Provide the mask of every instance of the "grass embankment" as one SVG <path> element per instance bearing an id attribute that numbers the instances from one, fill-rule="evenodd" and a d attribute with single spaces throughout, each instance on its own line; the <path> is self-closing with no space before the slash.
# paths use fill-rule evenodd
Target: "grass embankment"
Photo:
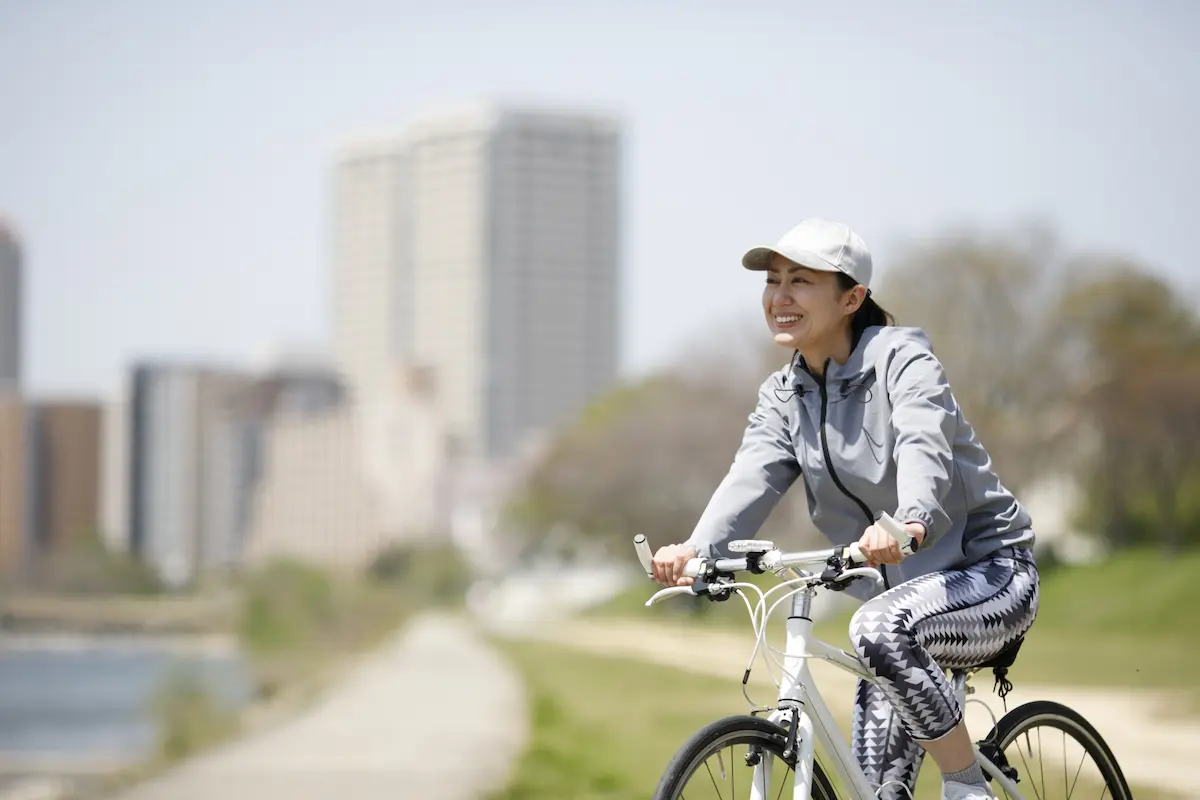
<path id="1" fill-rule="evenodd" d="M 1158 551 L 1143 550 L 1121 553 L 1105 562 L 1086 566 L 1057 568 L 1042 574 L 1038 616 L 1011 672 L 1014 680 L 1030 683 L 1172 689 L 1182 693 L 1191 709 L 1200 711 L 1200 691 L 1195 685 L 1196 641 L 1186 633 L 1197 629 L 1193 610 L 1200 606 L 1200 551 L 1190 551 L 1167 561 Z M 834 644 L 848 643 L 846 633 L 850 612 L 821 622 L 817 634 Z"/>
<path id="2" fill-rule="evenodd" d="M 747 711 L 737 683 L 621 658 L 600 657 L 549 644 L 507 641 L 500 644 L 523 675 L 531 700 L 532 738 L 509 786 L 492 800 L 536 800 L 569 797 L 585 800 L 617 800 L 648 797 L 672 754 L 697 728 L 721 716 Z M 1190 615 L 1200 602 L 1200 582 L 1193 578 L 1200 566 L 1200 553 L 1193 552 L 1167 562 L 1154 552 L 1129 552 L 1100 565 L 1050 570 L 1043 576 L 1039 618 L 1012 673 L 1014 681 L 1190 689 L 1194 645 L 1183 632 L 1194 628 Z M 595 613 L 622 616 L 651 616 L 679 624 L 744 625 L 744 606 L 735 600 L 679 610 L 692 602 L 681 598 L 659 608 L 643 609 L 647 588 L 639 585 Z M 848 612 L 823 622 L 818 633 L 832 643 L 845 643 Z M 924 768 L 917 796 L 937 796 L 936 773 Z M 1166 796 L 1141 789 L 1136 796 L 1153 798 Z M 840 723 L 848 735 L 850 723 L 843 713 Z"/>
<path id="3" fill-rule="evenodd" d="M 737 683 L 622 658 L 593 656 L 553 644 L 505 641 L 499 644 L 524 677 L 531 702 L 531 739 L 506 789 L 492 795 L 490 800 L 643 800 L 651 794 L 672 754 L 700 727 L 723 716 L 747 712 Z M 939 797 L 939 778 L 935 768 L 922 768 L 917 797 Z M 726 764 L 737 771 L 736 784 L 743 792 L 749 783 L 749 770 L 726 757 Z M 1138 798 L 1168 800 L 1166 795 L 1138 789 Z M 850 722 L 844 716 L 838 721 L 848 736 Z M 706 797 L 704 785 L 687 793 Z M 790 782 L 783 796 L 790 796 Z"/>
<path id="4" fill-rule="evenodd" d="M 1041 576 L 1039 613 L 1011 675 L 1025 682 L 1177 689 L 1191 694 L 1194 707 L 1200 711 L 1200 692 L 1194 685 L 1196 648 L 1189 631 L 1197 630 L 1193 611 L 1200 606 L 1200 549 L 1166 560 L 1156 549 L 1123 552 L 1101 564 L 1047 569 Z M 654 589 L 648 582 L 632 588 L 590 614 L 683 624 L 730 626 L 750 633 L 745 605 L 736 597 L 719 604 L 702 599 L 676 598 L 646 610 L 642 605 Z M 848 647 L 848 625 L 853 606 L 817 624 L 817 635 L 832 644 Z M 778 583 L 774 577 L 755 576 L 754 581 L 766 587 Z M 773 632 L 787 608 L 781 605 L 772 620 Z"/>
<path id="5" fill-rule="evenodd" d="M 715 718 L 744 710 L 745 704 L 735 683 L 623 659 L 591 656 L 551 644 L 502 641 L 499 645 L 523 675 L 531 705 L 531 739 L 508 787 L 491 800 L 532 800 L 568 798 L 575 800 L 616 800 L 648 797 L 671 756 L 688 735 Z"/>

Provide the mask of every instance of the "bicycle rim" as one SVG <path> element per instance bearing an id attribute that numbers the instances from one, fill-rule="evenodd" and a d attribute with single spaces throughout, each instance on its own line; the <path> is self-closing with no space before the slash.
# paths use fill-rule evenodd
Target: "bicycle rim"
<path id="1" fill-rule="evenodd" d="M 743 800 L 750 797 L 754 768 L 747 763 L 747 754 L 756 753 L 763 763 L 770 763 L 770 781 L 763 800 L 789 800 L 793 795 L 795 773 L 782 756 L 786 743 L 785 731 L 763 718 L 740 716 L 717 721 L 698 732 L 678 751 L 668 766 L 654 796 L 655 800 Z M 820 765 L 814 762 L 810 797 L 816 800 L 836 800 L 836 796 Z"/>
<path id="2" fill-rule="evenodd" d="M 1130 800 L 1130 791 L 1114 756 L 1098 732 L 1078 713 L 1057 703 L 1040 701 L 1018 707 L 1001 719 L 987 739 L 997 744 L 1008 766 L 1017 776 L 1017 788 L 1027 800 Z M 993 789 L 1002 800 L 1012 797 L 993 781 Z"/>

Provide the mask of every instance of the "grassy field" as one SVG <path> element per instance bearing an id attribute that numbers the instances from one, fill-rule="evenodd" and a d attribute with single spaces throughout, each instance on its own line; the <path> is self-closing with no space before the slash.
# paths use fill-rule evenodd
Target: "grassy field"
<path id="1" fill-rule="evenodd" d="M 503 641 L 500 645 L 524 677 L 530 697 L 532 718 L 531 740 L 509 787 L 490 800 L 528 800 L 570 798 L 574 800 L 643 800 L 648 797 L 671 755 L 688 735 L 712 719 L 744 711 L 745 705 L 736 687 L 727 682 L 621 659 L 598 658 L 553 645 Z"/>
<path id="2" fill-rule="evenodd" d="M 488 800 L 644 800 L 650 795 L 670 757 L 689 736 L 705 724 L 724 715 L 746 713 L 746 705 L 735 683 L 625 659 L 588 655 L 556 645 L 502 640 L 499 645 L 522 673 L 530 696 L 532 720 L 531 740 L 508 787 Z M 918 784 L 918 797 L 939 797 L 937 769 L 926 766 Z M 1135 795 L 1145 800 L 1167 800 L 1166 796 L 1142 790 Z M 843 730 L 849 732 L 848 719 L 840 720 Z M 744 770 L 738 786 L 747 786 Z"/>
<path id="3" fill-rule="evenodd" d="M 1053 569 L 1042 576 L 1038 617 L 1013 670 L 1013 677 L 1028 682 L 1177 688 L 1190 696 L 1192 710 L 1200 711 L 1200 691 L 1194 684 L 1196 653 L 1194 639 L 1183 632 L 1197 630 L 1193 611 L 1200 606 L 1200 551 L 1192 551 L 1169 561 L 1153 550 L 1128 551 L 1099 565 Z M 590 613 L 684 624 L 734 626 L 748 631 L 745 607 L 737 598 L 721 603 L 680 597 L 646 610 L 642 605 L 653 589 L 649 584 L 640 584 Z M 848 645 L 847 627 L 853 608 L 820 623 L 816 633 L 831 644 Z M 754 579 L 765 587 L 776 579 L 757 575 Z"/>
<path id="4" fill-rule="evenodd" d="M 491 800 L 536 800 L 565 797 L 599 800 L 648 797 L 674 750 L 701 725 L 718 717 L 747 710 L 737 686 L 731 682 L 624 659 L 586 655 L 553 645 L 503 641 L 501 645 L 522 673 L 532 698 L 533 738 L 510 786 Z M 1200 551 L 1166 562 L 1155 551 L 1128 552 L 1101 565 L 1053 570 L 1043 576 L 1039 617 L 1011 674 L 1015 682 L 1027 682 L 1176 688 L 1187 693 L 1193 712 L 1200 711 L 1200 692 L 1193 688 L 1195 641 L 1183 632 L 1195 629 L 1192 610 L 1200 605 Z M 744 625 L 744 606 L 684 600 L 647 610 L 642 607 L 649 587 L 640 585 L 593 614 L 669 620 L 672 625 Z M 831 643 L 846 643 L 847 613 L 820 623 L 819 634 Z M 937 797 L 935 773 L 925 768 L 918 796 Z M 1138 798 L 1161 798 L 1166 796 L 1134 788 Z"/>
<path id="5" fill-rule="evenodd" d="M 1167 562 L 1155 550 L 1125 553 L 1102 564 L 1053 570 L 1042 577 L 1038 616 L 1012 671 L 1013 680 L 1037 683 L 1177 689 L 1186 695 L 1190 711 L 1200 711 L 1200 690 L 1195 686 L 1196 650 L 1194 638 L 1183 632 L 1198 630 L 1193 611 L 1200 606 L 1200 551 L 1191 552 Z M 820 623 L 817 634 L 834 644 L 849 643 L 846 633 L 850 612 Z"/>

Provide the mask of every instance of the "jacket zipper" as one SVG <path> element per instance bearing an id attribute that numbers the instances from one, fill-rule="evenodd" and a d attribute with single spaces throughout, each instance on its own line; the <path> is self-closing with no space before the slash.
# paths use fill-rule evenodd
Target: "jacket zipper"
<path id="1" fill-rule="evenodd" d="M 827 408 L 828 399 L 825 372 L 819 378 L 812 376 L 817 380 L 820 392 L 821 403 L 820 418 L 820 440 L 824 462 L 830 477 L 838 489 L 861 509 L 867 521 L 868 528 L 876 522 L 868 506 L 859 498 L 848 490 L 841 481 L 834 467 L 831 457 L 826 434 Z M 880 564 L 880 571 L 884 582 L 885 590 L 891 588 L 886 571 L 886 565 Z M 812 374 L 805 365 L 805 370 Z M 826 362 L 826 371 L 829 366 Z"/>

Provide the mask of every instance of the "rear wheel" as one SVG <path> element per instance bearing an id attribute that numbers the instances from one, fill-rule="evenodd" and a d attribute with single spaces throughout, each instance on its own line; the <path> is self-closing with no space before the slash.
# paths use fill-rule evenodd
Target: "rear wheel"
<path id="1" fill-rule="evenodd" d="M 680 749 L 669 763 L 653 797 L 657 800 L 730 800 L 750 797 L 755 763 L 769 764 L 769 783 L 766 788 L 765 800 L 781 800 L 792 797 L 795 776 L 793 768 L 794 759 L 784 760 L 783 755 L 788 735 L 781 727 L 763 718 L 741 715 L 719 720 L 698 731 Z M 819 800 L 837 800 L 832 786 L 818 763 L 814 762 L 810 797 Z"/>
<path id="2" fill-rule="evenodd" d="M 1080 798 L 1103 800 L 1128 800 L 1131 796 L 1129 788 L 1113 754 L 1098 732 L 1078 713 L 1063 705 L 1047 701 L 1036 701 L 1017 707 L 1000 719 L 981 746 L 986 755 L 1018 782 L 1018 788 L 1027 800 L 1061 800 Z M 993 781 L 993 789 L 1002 800 L 1012 797 Z"/>

